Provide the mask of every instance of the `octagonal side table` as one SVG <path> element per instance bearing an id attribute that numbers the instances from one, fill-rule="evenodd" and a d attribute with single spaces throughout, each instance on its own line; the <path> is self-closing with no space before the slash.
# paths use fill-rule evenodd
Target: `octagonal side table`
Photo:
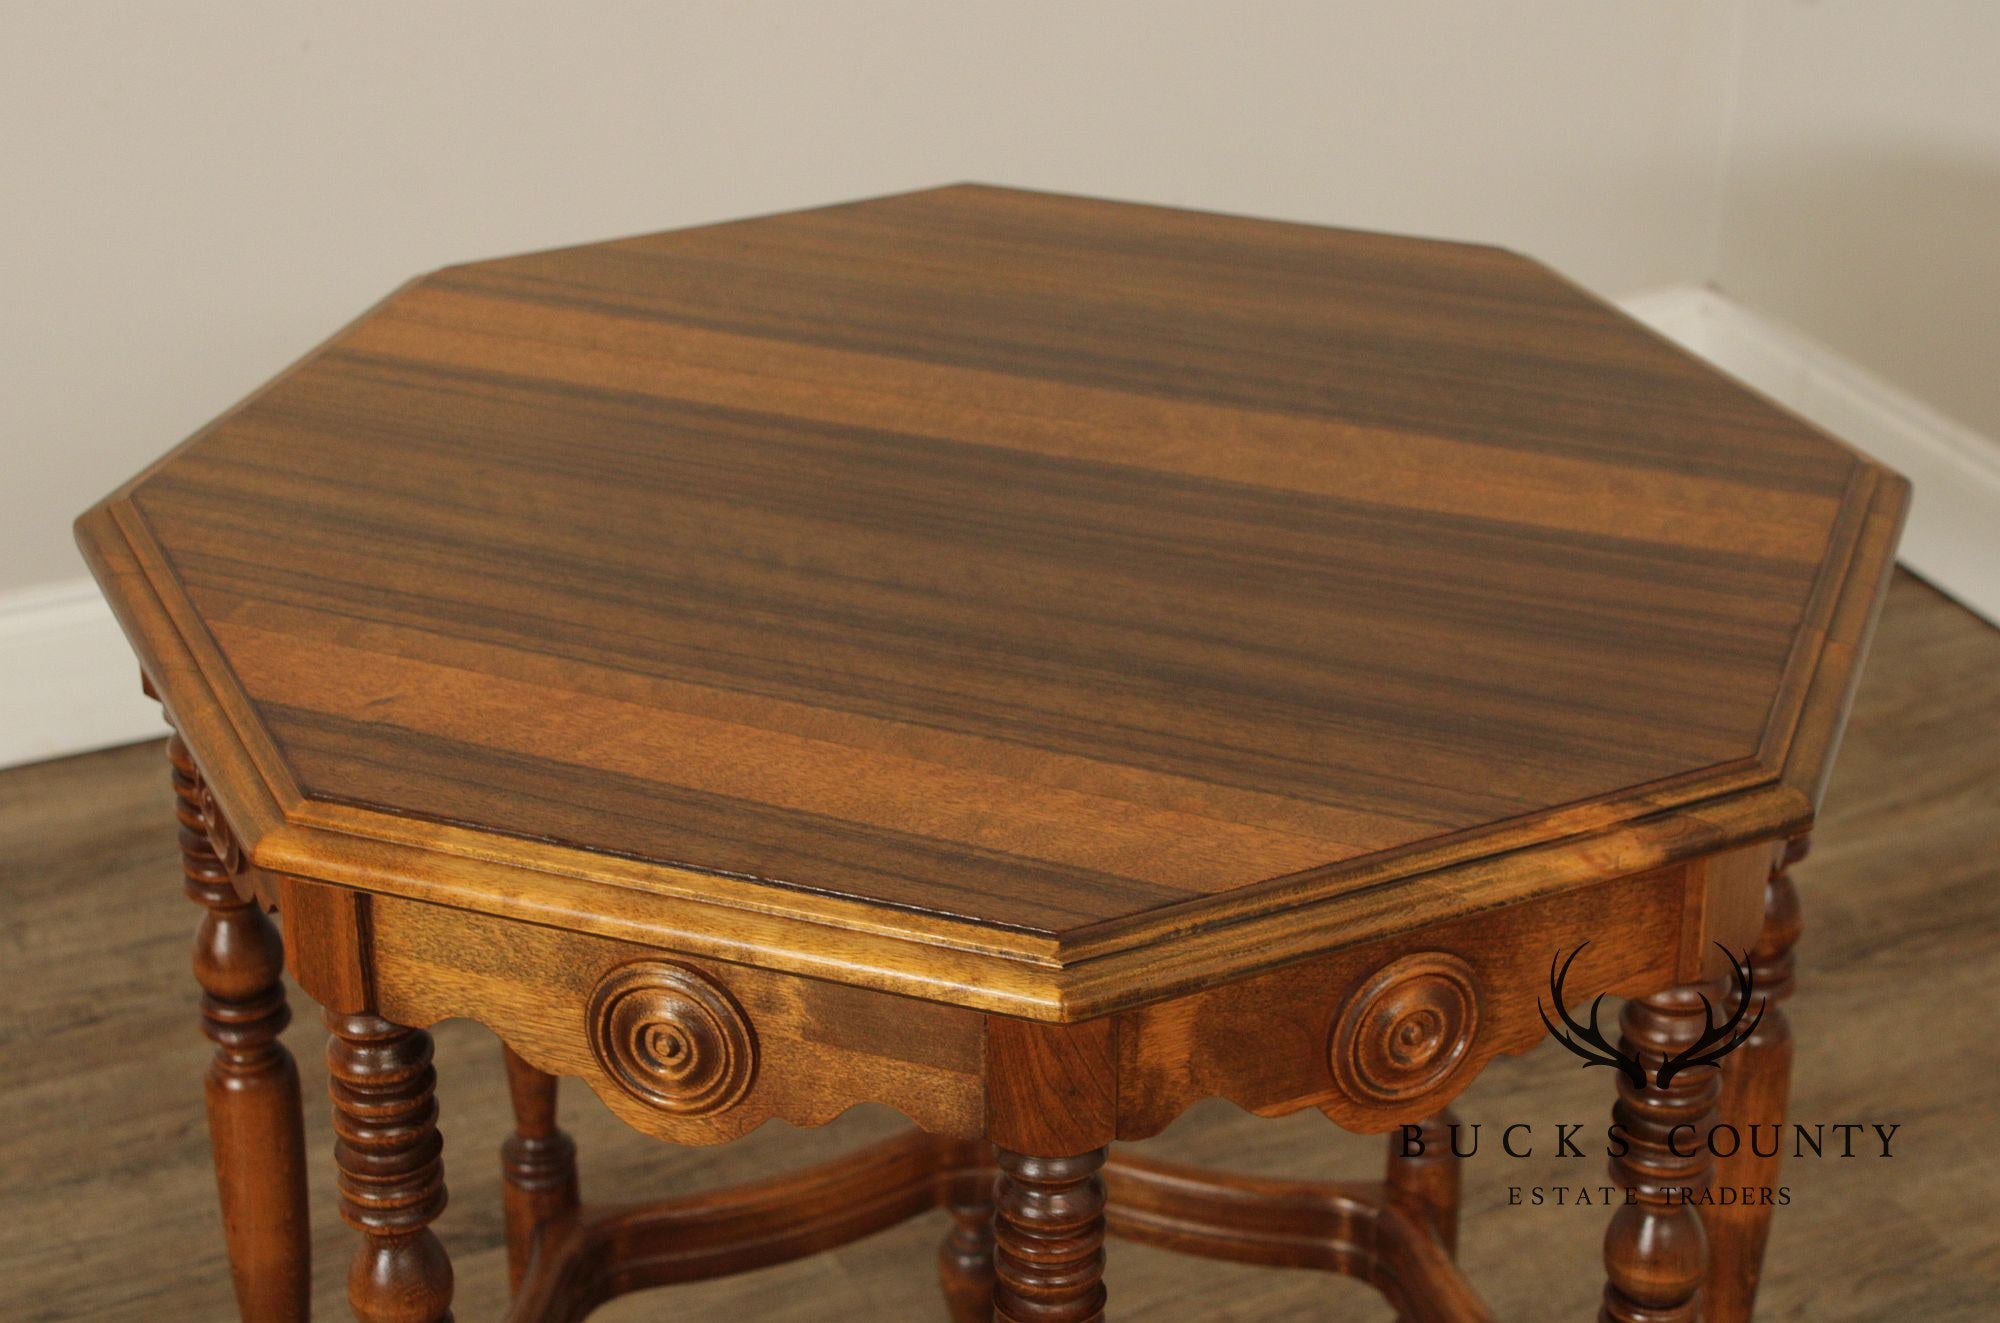
<path id="1" fill-rule="evenodd" d="M 1776 1161 L 1675 1143 L 1716 1123 L 1781 1119 L 1792 1050 L 1783 1013 L 1800 913 L 1787 867 L 1802 854 L 1893 557 L 1908 487 L 1522 258 L 1493 249 L 962 186 L 449 269 L 413 282 L 78 521 L 79 539 L 177 733 L 169 745 L 211 1064 L 207 1103 L 238 1302 L 246 1320 L 304 1319 L 310 1291 L 298 1077 L 285 1047 L 284 967 L 325 1011 L 341 1211 L 358 1236 L 348 1298 L 368 1323 L 449 1318 L 453 1270 L 432 1227 L 447 1203 L 428 1026 L 467 1016 L 501 1036 L 517 1127 L 502 1151 L 514 1321 L 576 1319 L 617 1294 L 777 1264 L 943 1207 L 952 1226 L 936 1263 L 951 1318 L 1050 1323 L 1105 1317 L 1104 1237 L 1368 1279 L 1411 1320 L 1488 1318 L 1455 1262 L 1459 1195 L 1445 1108 L 1497 1054 L 1525 1052 L 1556 1024 L 1616 1071 L 1617 1154 L 1602 1317 L 1632 1323 L 1749 1317 L 1770 1209 L 1697 1206 L 1687 1191 L 1771 1182 Z M 904 1113 L 907 1135 L 787 1177 L 628 1207 L 584 1202 L 555 1102 L 562 1077 L 580 1080 L 628 1124 L 674 1144 L 727 1143 L 772 1118 L 816 1126 L 867 1100 Z M 1412 1130 L 1375 1181 L 1271 1181 L 1112 1154 L 1216 1095 L 1273 1117 L 1312 1106 L 1350 1131 Z M 1718 1037 L 1711 1010 L 1748 1011 L 1747 982 L 1761 999 L 1756 1028 Z M 1625 996 L 1616 1042 L 1579 1003 Z"/>

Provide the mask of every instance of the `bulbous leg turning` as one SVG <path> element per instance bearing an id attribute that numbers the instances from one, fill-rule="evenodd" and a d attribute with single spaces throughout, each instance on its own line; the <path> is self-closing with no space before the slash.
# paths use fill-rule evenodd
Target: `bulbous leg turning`
<path id="1" fill-rule="evenodd" d="M 1107 1297 L 1104 1286 L 1105 1185 L 1100 1174 L 1107 1153 L 1101 1148 L 1066 1158 L 1039 1158 L 996 1149 L 999 1171 L 995 1225 L 995 1272 L 994 1317 L 997 1323 L 1101 1323 Z"/>
<path id="2" fill-rule="evenodd" d="M 992 1323 L 995 1284 L 994 1232 L 996 1172 L 976 1169 L 954 1177 L 941 1202 L 953 1225 L 939 1249 L 938 1266 L 940 1282 L 952 1323 Z"/>
<path id="3" fill-rule="evenodd" d="M 430 1224 L 446 1205 L 429 1034 L 369 1015 L 327 1013 L 331 1037 L 328 1054 L 342 1217 L 364 1238 L 348 1274 L 349 1301 L 361 1323 L 442 1323 L 451 1319 L 452 1267 Z"/>
<path id="4" fill-rule="evenodd" d="M 210 841 L 204 821 L 202 783 L 185 743 L 175 734 L 169 742 L 185 891 L 205 910 L 194 942 L 193 967 L 202 990 L 202 1031 L 216 1045 L 205 1080 L 206 1107 L 226 1241 L 240 1317 L 260 1323 L 290 1323 L 308 1318 L 310 1291 L 309 1235 L 300 1083 L 294 1060 L 278 1038 L 290 1018 L 282 981 L 285 954 L 278 932 L 255 903 L 241 898 Z"/>
<path id="5" fill-rule="evenodd" d="M 1764 1013 L 1748 1039 L 1724 1061 L 1720 1116 L 1745 1136 L 1783 1126 L 1787 1115 L 1794 1048 L 1791 1028 L 1781 1004 L 1795 988 L 1793 948 L 1803 930 L 1799 899 L 1788 868 L 1806 855 L 1806 840 L 1802 838 L 1790 842 L 1774 864 L 1766 889 L 1763 927 L 1749 958 L 1758 999 L 1766 1002 Z M 1716 1185 L 1757 1192 L 1757 1196 L 1702 1209 L 1711 1249 L 1705 1304 L 1709 1323 L 1746 1323 L 1753 1313 L 1773 1209 L 1762 1193 L 1779 1184 L 1782 1148 L 1772 1143 L 1766 1157 L 1746 1138 L 1730 1156 L 1716 1160 Z"/>
<path id="6" fill-rule="evenodd" d="M 533 1255 L 537 1234 L 542 1226 L 575 1213 L 579 1199 L 575 1144 L 556 1124 L 557 1081 L 503 1046 L 503 1054 L 516 1128 L 503 1143 L 501 1153 L 510 1289 L 518 1292 Z"/>
<path id="7" fill-rule="evenodd" d="M 1615 1211 L 1603 1245 L 1608 1281 L 1599 1318 L 1606 1323 L 1693 1323 L 1699 1316 L 1701 1290 L 1707 1267 L 1707 1242 L 1697 1203 L 1710 1180 L 1712 1160 L 1706 1143 L 1720 1089 L 1720 1075 L 1711 1067 L 1693 1067 L 1674 1074 L 1664 1089 L 1655 1079 L 1661 1063 L 1699 1038 L 1706 1024 L 1702 994 L 1719 1005 L 1722 990 L 1711 986 L 1688 986 L 1627 1002 L 1621 1015 L 1621 1049 L 1637 1057 L 1646 1075 L 1643 1087 L 1620 1075 L 1610 1170 L 1613 1182 L 1626 1190 L 1626 1201 Z"/>

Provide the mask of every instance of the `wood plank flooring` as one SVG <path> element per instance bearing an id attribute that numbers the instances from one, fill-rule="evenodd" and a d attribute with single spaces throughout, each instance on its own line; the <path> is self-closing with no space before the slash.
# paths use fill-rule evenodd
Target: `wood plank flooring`
<path id="1" fill-rule="evenodd" d="M 1907 576 L 1890 598 L 1811 860 L 1799 872 L 1808 920 L 1792 1017 L 1801 1043 L 1794 1112 L 1800 1120 L 1900 1123 L 1894 1159 L 1794 1163 L 1786 1171 L 1792 1202 L 1775 1221 L 1763 1319 L 1984 1321 L 2000 1315 L 2000 1041 L 1993 1032 L 1994 987 L 2000 986 L 2000 635 Z M 211 1185 L 198 1081 L 207 1049 L 196 1031 L 186 949 L 196 912 L 179 894 L 163 756 L 152 744 L 5 772 L 0 787 L 0 1319 L 223 1320 L 233 1316 Z M 1536 1160 L 1512 1163 L 1484 1154 L 1469 1164 L 1462 1259 L 1502 1319 L 1587 1319 L 1596 1309 L 1601 1209 L 1507 1207 L 1508 1186 L 1598 1181 L 1598 1162 L 1556 1162 L 1538 1144 Z M 625 1299 L 598 1314 L 605 1320 L 934 1320 L 940 1317 L 931 1262 L 942 1220 L 934 1215 L 827 1256 L 737 1279 Z M 438 1227 L 458 1266 L 460 1319 L 495 1318 L 505 1298 L 496 1150 L 507 1124 L 498 1049 L 485 1029 L 452 1022 L 437 1034 L 451 1204 Z M 727 1149 L 669 1149 L 624 1130 L 584 1089 L 564 1093 L 564 1119 L 583 1147 L 586 1198 L 625 1199 L 743 1178 L 832 1154 L 896 1128 L 896 1117 L 865 1110 L 819 1132 L 772 1126 Z M 1109 1275 L 1114 1317 L 1137 1320 L 1387 1320 L 1368 1288 L 1319 1275 L 1233 1267 L 1114 1244 Z M 1219 1103 L 1198 1109 L 1147 1149 L 1261 1172 L 1360 1175 L 1378 1168 L 1382 1144 L 1341 1134 L 1315 1114 L 1262 1122 Z M 1547 1046 L 1492 1066 L 1460 1104 L 1467 1122 L 1605 1123 L 1607 1082 Z M 341 1281 L 352 1242 L 333 1211 L 330 1162 L 320 1162 L 313 1191 L 319 1317 L 347 1318 Z M 306 1077 L 310 1149 L 330 1152 L 316 1011 L 295 992 L 291 1041 Z"/>

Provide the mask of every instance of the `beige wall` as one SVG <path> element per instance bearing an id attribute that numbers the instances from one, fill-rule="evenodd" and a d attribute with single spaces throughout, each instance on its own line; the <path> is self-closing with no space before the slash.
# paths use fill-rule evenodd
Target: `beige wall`
<path id="1" fill-rule="evenodd" d="M 0 591 L 80 575 L 66 525 L 75 513 L 409 274 L 447 261 L 968 178 L 1499 242 L 1539 255 L 1609 295 L 1705 276 L 1710 257 L 1737 11 L 1735 0 L 1520 0 L 1484 3 L 869 3 L 287 3 L 217 0 L 180 4 L 0 1 L 0 450 Z"/>
<path id="2" fill-rule="evenodd" d="M 1825 343 L 1990 439 L 2000 437 L 2000 4 L 1992 0 L 1830 1 L 1747 0 L 1739 80 L 1713 279 L 1725 293 Z"/>

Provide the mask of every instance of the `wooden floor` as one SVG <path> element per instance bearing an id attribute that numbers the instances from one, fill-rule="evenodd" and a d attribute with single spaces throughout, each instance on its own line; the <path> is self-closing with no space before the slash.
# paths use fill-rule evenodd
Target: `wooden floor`
<path id="1" fill-rule="evenodd" d="M 1763 1318 L 1821 1320 L 1989 1320 L 2000 1311 L 2000 1047 L 1994 1015 L 2000 979 L 2000 635 L 1907 577 L 1893 591 L 1811 860 L 1799 873 L 1809 918 L 1793 1015 L 1801 1044 L 1794 1115 L 1807 1121 L 1900 1123 L 1895 1158 L 1793 1163 L 1770 1251 Z M 207 1049 L 195 1029 L 186 959 L 194 911 L 179 894 L 164 763 L 158 746 L 138 746 L 0 774 L 0 994 L 0 1319 L 217 1320 L 233 1317 L 213 1201 L 198 1080 Z M 1485 1153 L 1468 1165 L 1463 1261 L 1502 1319 L 1591 1318 L 1597 1294 L 1601 1209 L 1506 1207 L 1509 1184 L 1594 1183 L 1598 1162 L 1507 1161 Z M 748 1277 L 620 1300 L 596 1317 L 614 1320 L 937 1320 L 931 1256 L 942 1229 L 935 1215 L 832 1254 Z M 506 1125 L 498 1051 L 485 1029 L 453 1022 L 437 1033 L 451 1205 L 438 1227 L 458 1266 L 458 1318 L 493 1319 L 505 1301 L 496 1151 Z M 565 1121 L 583 1145 L 586 1198 L 625 1199 L 743 1178 L 833 1153 L 896 1128 L 896 1117 L 865 1110 L 819 1132 L 772 1125 L 728 1149 L 671 1150 L 626 1131 L 583 1089 L 564 1097 Z M 1109 1278 L 1114 1318 L 1175 1320 L 1388 1319 L 1368 1288 L 1315 1275 L 1217 1265 L 1114 1244 Z M 1265 1122 L 1218 1103 L 1196 1110 L 1147 1149 L 1269 1173 L 1364 1174 L 1376 1169 L 1382 1144 L 1341 1134 L 1314 1113 Z M 1493 1065 L 1460 1103 L 1464 1120 L 1604 1123 L 1608 1082 L 1549 1045 Z M 333 1211 L 330 1178 L 313 1187 L 320 1318 L 346 1318 L 341 1282 L 351 1241 Z M 301 1021 L 288 1035 L 307 1075 L 309 1147 L 330 1151 L 316 1014 L 294 993 Z"/>

